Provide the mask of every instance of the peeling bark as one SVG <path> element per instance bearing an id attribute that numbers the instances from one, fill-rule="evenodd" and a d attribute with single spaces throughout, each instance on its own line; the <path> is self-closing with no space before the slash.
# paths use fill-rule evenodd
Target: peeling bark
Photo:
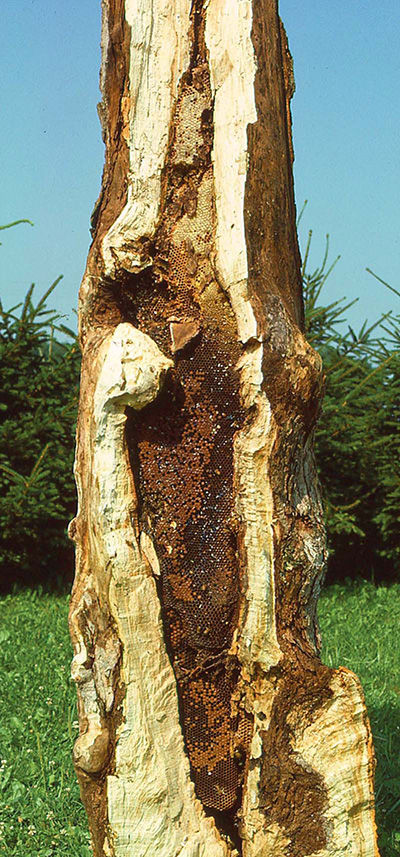
<path id="1" fill-rule="evenodd" d="M 70 531 L 76 543 L 76 577 L 71 601 L 70 626 L 74 646 L 73 677 L 77 681 L 80 733 L 74 749 L 74 760 L 97 857 L 231 857 L 377 855 L 373 805 L 373 749 L 362 692 L 356 677 L 346 669 L 332 670 L 320 664 L 316 606 L 325 560 L 324 530 L 311 442 L 322 393 L 321 362 L 304 338 L 299 254 L 295 227 L 289 102 L 294 88 L 291 60 L 276 0 L 103 0 L 101 117 L 106 150 L 102 189 L 93 217 L 93 240 L 80 293 L 80 332 L 83 355 L 81 395 L 75 468 L 79 503 Z"/>

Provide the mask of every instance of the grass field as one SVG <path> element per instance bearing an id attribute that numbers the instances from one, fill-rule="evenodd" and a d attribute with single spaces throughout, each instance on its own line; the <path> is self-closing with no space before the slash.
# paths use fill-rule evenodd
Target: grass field
<path id="1" fill-rule="evenodd" d="M 376 811 L 381 857 L 393 857 L 400 854 L 400 585 L 396 584 L 389 587 L 376 587 L 369 583 L 347 585 L 335 585 L 326 590 L 321 598 L 319 612 L 321 630 L 323 637 L 323 661 L 329 665 L 335 667 L 342 665 L 351 669 L 360 677 L 364 691 L 372 729 L 377 760 L 376 781 Z"/>
<path id="2" fill-rule="evenodd" d="M 0 598 L 0 672 L 2 685 L 0 719 L 0 853 L 15 857 L 91 857 L 85 814 L 81 805 L 70 757 L 77 726 L 74 689 L 69 678 L 71 653 L 66 623 L 68 598 L 26 591 Z M 320 620 L 324 643 L 324 661 L 332 666 L 345 665 L 359 674 L 363 684 L 372 725 L 378 764 L 376 779 L 378 825 L 382 857 L 394 857 L 400 850 L 400 585 L 375 588 L 372 584 L 364 583 L 345 586 L 337 585 L 325 590 L 320 602 Z"/>

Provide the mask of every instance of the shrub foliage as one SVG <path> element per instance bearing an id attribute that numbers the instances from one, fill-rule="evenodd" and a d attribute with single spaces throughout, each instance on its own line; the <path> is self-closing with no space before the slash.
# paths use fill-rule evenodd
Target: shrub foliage
<path id="1" fill-rule="evenodd" d="M 321 292 L 332 267 L 327 269 L 328 241 L 322 266 L 312 273 L 306 272 L 309 244 L 307 249 L 303 271 L 307 334 L 310 341 L 323 358 L 326 380 L 325 396 L 316 434 L 316 454 L 322 486 L 330 552 L 330 579 L 351 577 L 357 574 L 378 579 L 398 577 L 400 570 L 400 541 L 399 537 L 400 495 L 400 316 L 386 315 L 369 327 L 366 322 L 357 335 L 350 326 L 344 333 L 345 315 L 350 305 L 343 300 L 327 305 L 321 304 Z"/>
<path id="2" fill-rule="evenodd" d="M 3 588 L 10 582 L 52 581 L 65 576 L 71 578 L 73 553 L 66 535 L 66 527 L 75 510 L 75 494 L 72 471 L 79 371 L 79 352 L 75 335 L 61 324 L 54 312 L 46 310 L 46 301 L 57 284 L 57 280 L 37 304 L 33 304 L 33 285 L 29 290 L 23 303 L 5 311 L 0 303 L 0 372 L 1 376 L 0 481 L 0 559 Z"/>

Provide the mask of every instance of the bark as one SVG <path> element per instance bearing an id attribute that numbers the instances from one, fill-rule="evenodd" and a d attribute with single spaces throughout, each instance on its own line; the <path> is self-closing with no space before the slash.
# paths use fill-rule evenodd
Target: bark
<path id="1" fill-rule="evenodd" d="M 78 689 L 80 733 L 74 749 L 74 761 L 89 820 L 95 855 L 179 857 L 377 855 L 373 795 L 374 759 L 369 725 L 359 679 L 346 669 L 330 670 L 320 662 L 316 609 L 325 560 L 324 532 L 312 444 L 323 384 L 320 360 L 304 338 L 299 254 L 295 226 L 289 101 L 293 90 L 292 62 L 275 0 L 103 0 L 101 119 L 106 150 L 102 189 L 93 216 L 93 240 L 80 293 L 80 333 L 83 358 L 76 466 L 79 507 L 70 532 L 76 543 L 76 575 L 69 623 L 74 647 L 73 673 Z"/>

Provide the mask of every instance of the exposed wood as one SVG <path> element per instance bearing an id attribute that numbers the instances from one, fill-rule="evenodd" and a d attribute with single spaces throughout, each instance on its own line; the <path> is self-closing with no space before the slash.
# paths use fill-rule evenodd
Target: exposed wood
<path id="1" fill-rule="evenodd" d="M 356 677 L 345 669 L 333 671 L 320 664 L 316 606 L 325 560 L 325 538 L 311 442 L 323 386 L 320 361 L 304 338 L 299 255 L 295 225 L 289 103 L 293 88 L 291 59 L 275 0 L 103 0 L 102 120 L 106 151 L 102 188 L 94 218 L 94 237 L 80 294 L 80 327 L 83 361 L 76 466 L 79 508 L 70 530 L 78 549 L 70 618 L 79 705 L 80 733 L 73 756 L 90 824 L 95 857 L 233 857 L 377 855 L 373 802 L 373 748 L 362 692 Z"/>

